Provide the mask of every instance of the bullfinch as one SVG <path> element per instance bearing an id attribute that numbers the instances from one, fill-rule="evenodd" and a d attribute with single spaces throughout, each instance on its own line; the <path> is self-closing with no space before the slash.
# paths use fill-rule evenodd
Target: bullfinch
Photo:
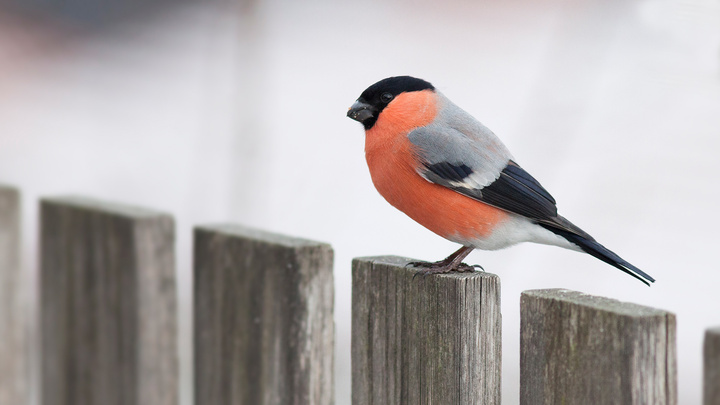
<path id="1" fill-rule="evenodd" d="M 461 262 L 473 249 L 496 250 L 522 242 L 532 242 L 557 246 L 587 253 L 621 270 L 648 285 L 656 280 L 599 243 L 587 233 L 558 214 L 555 200 L 537 180 L 519 166 L 506 147 L 488 128 L 450 101 L 429 82 L 409 76 L 398 76 L 384 79 L 368 87 L 348 110 L 347 116 L 361 123 L 365 130 L 365 155 L 374 186 L 389 203 L 431 231 L 451 241 L 461 244 L 461 248 L 443 260 L 431 263 L 412 263 L 424 274 L 444 273 L 451 271 L 468 271 L 474 268 Z"/>

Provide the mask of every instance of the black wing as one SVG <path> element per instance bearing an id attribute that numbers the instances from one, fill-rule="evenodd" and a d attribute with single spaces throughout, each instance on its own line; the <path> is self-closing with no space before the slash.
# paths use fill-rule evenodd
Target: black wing
<path id="1" fill-rule="evenodd" d="M 494 206 L 537 220 L 547 220 L 557 217 L 556 200 L 541 186 L 538 181 L 514 162 L 510 161 L 500 174 L 499 178 L 494 182 L 481 189 L 482 201 Z"/>
<path id="2" fill-rule="evenodd" d="M 462 194 L 510 212 L 522 215 L 533 220 L 541 226 L 575 244 L 587 253 L 621 270 L 648 285 L 656 280 L 602 245 L 588 234 L 557 213 L 556 203 L 553 197 L 542 187 L 540 183 L 513 161 L 509 161 L 508 165 L 502 170 L 498 179 L 486 186 L 481 188 L 470 187 L 466 179 L 472 175 L 472 169 L 465 165 L 455 165 L 445 162 L 425 166 L 433 174 L 426 176 L 432 181 L 450 188 Z"/>
<path id="3" fill-rule="evenodd" d="M 557 216 L 557 210 L 554 198 L 542 187 L 540 183 L 513 161 L 509 161 L 496 180 L 483 187 L 476 187 L 472 181 L 473 169 L 463 164 L 453 164 L 446 162 L 425 165 L 427 171 L 424 176 L 431 181 L 452 189 L 462 194 L 513 213 L 519 214 L 535 220 L 548 220 Z"/>
<path id="4" fill-rule="evenodd" d="M 457 192 L 501 209 L 524 216 L 548 228 L 559 229 L 592 240 L 591 236 L 564 218 L 558 215 L 555 199 L 542 186 L 538 181 L 513 161 L 509 161 L 496 180 L 484 187 L 473 187 L 473 182 L 469 181 L 473 173 L 473 169 L 463 164 L 453 164 L 446 162 L 425 165 L 427 171 L 425 175 L 428 180 L 452 189 Z"/>

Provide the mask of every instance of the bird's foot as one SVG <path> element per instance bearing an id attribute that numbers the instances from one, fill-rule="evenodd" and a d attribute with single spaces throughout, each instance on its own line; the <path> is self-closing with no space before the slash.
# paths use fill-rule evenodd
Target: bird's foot
<path id="1" fill-rule="evenodd" d="M 461 261 L 475 248 L 468 246 L 464 246 L 443 260 L 436 262 L 411 262 L 407 265 L 423 268 L 413 276 L 413 280 L 417 275 L 421 275 L 424 277 L 430 274 L 448 273 L 452 271 L 465 272 L 474 271 L 476 266 L 471 266 L 464 263 Z"/>
<path id="2" fill-rule="evenodd" d="M 419 275 L 425 277 L 432 274 L 437 274 L 453 272 L 474 272 L 478 268 L 484 272 L 483 266 L 477 265 L 469 265 L 463 262 L 459 263 L 454 263 L 447 260 L 448 259 L 435 262 L 411 262 L 406 265 L 421 269 L 413 275 L 413 279 Z"/>

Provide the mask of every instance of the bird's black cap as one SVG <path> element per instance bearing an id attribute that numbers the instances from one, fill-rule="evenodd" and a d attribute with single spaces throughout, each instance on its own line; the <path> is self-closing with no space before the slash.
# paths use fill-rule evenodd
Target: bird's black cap
<path id="1" fill-rule="evenodd" d="M 362 123 L 366 130 L 370 129 L 375 123 L 380 113 L 394 97 L 402 93 L 407 92 L 427 90 L 435 90 L 435 87 L 427 81 L 409 76 L 395 76 L 381 80 L 367 88 L 348 111 L 347 116 Z"/>
<path id="2" fill-rule="evenodd" d="M 365 101 L 372 104 L 372 101 L 379 100 L 380 95 L 384 93 L 390 93 L 394 96 L 404 92 L 420 91 L 428 89 L 433 90 L 435 89 L 433 85 L 427 81 L 409 76 L 395 76 L 381 80 L 367 88 L 360 96 Z"/>

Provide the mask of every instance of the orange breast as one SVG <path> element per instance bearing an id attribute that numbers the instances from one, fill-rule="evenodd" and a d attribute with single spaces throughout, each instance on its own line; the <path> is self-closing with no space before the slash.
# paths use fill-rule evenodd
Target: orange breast
<path id="1" fill-rule="evenodd" d="M 415 147 L 408 140 L 407 135 L 412 129 L 429 124 L 434 118 L 437 112 L 437 101 L 434 92 L 427 90 L 417 92 L 403 93 L 399 95 L 383 110 L 374 126 L 366 132 L 366 158 L 373 183 L 380 194 L 392 205 L 422 225 L 439 235 L 451 240 L 461 243 L 477 238 L 487 237 L 499 223 L 506 219 L 508 214 L 501 210 L 465 196 L 442 186 L 429 182 L 420 176 L 416 171 L 420 163 L 417 159 Z"/>

